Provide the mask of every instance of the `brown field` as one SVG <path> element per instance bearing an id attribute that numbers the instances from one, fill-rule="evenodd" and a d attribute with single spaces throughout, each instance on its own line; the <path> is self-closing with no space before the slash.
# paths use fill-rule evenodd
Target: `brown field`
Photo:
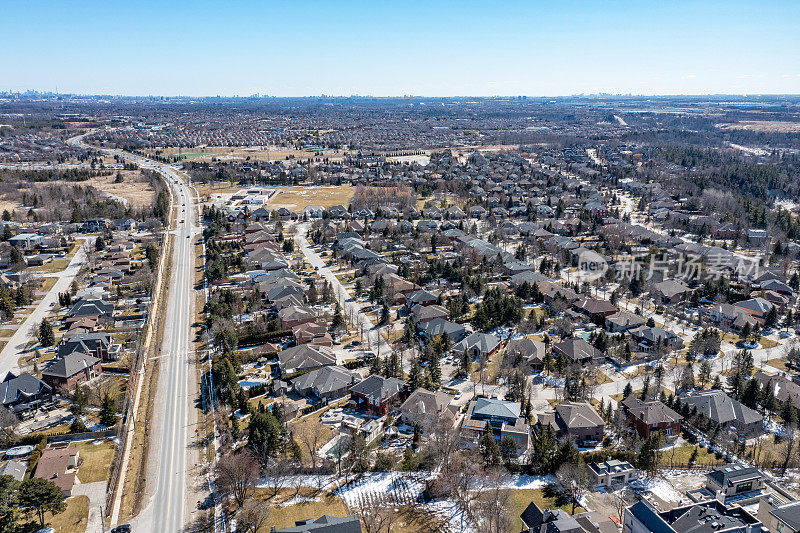
<path id="1" fill-rule="evenodd" d="M 247 159 L 259 161 L 279 161 L 291 158 L 298 159 L 304 159 L 316 157 L 341 157 L 345 154 L 341 151 L 329 150 L 319 153 L 303 150 L 296 150 L 290 147 L 272 147 L 268 150 L 264 147 L 236 147 L 214 146 L 206 146 L 193 148 L 160 148 L 149 151 L 154 154 L 165 155 L 183 155 L 186 161 L 200 161 L 209 162 L 214 158 L 222 160 L 243 160 Z"/>
<path id="2" fill-rule="evenodd" d="M 350 185 L 330 186 L 310 186 L 264 186 L 277 191 L 265 207 L 269 209 L 276 209 L 283 207 L 298 212 L 311 205 L 318 205 L 326 208 L 336 205 L 348 206 L 355 192 L 355 188 Z M 203 198 L 210 197 L 217 194 L 229 194 L 239 191 L 244 186 L 227 183 L 223 184 L 213 184 L 196 187 Z"/>
<path id="3" fill-rule="evenodd" d="M 124 179 L 122 183 L 114 183 L 116 172 L 110 175 L 93 178 L 85 182 L 59 181 L 58 180 L 38 183 L 30 183 L 30 189 L 42 187 L 59 186 L 70 187 L 78 185 L 90 185 L 107 194 L 125 199 L 131 207 L 135 208 L 152 205 L 155 197 L 155 191 L 139 171 L 120 171 Z M 4 210 L 12 211 L 21 209 L 20 203 L 4 195 L 0 199 L 0 213 Z"/>
<path id="4" fill-rule="evenodd" d="M 114 452 L 114 444 L 110 441 L 105 441 L 99 444 L 95 444 L 92 440 L 77 445 L 82 462 L 79 468 L 78 477 L 82 483 L 89 483 L 99 481 L 105 481 L 108 476 L 112 459 Z"/>
<path id="5" fill-rule="evenodd" d="M 800 122 L 776 121 L 742 121 L 736 123 L 723 125 L 721 129 L 734 129 L 755 131 L 759 132 L 780 133 L 789 133 L 800 132 Z"/>
<path id="6" fill-rule="evenodd" d="M 317 205 L 327 208 L 336 205 L 348 206 L 356 190 L 350 185 L 341 185 L 339 186 L 283 186 L 275 187 L 277 194 L 270 199 L 267 208 L 275 208 L 284 207 L 296 211 L 300 211 L 309 205 Z"/>
<path id="7" fill-rule="evenodd" d="M 53 516 L 49 512 L 45 514 L 45 522 L 58 532 L 65 533 L 82 533 L 86 531 L 88 523 L 89 500 L 87 496 L 80 495 L 66 499 L 67 508 L 64 512 Z"/>

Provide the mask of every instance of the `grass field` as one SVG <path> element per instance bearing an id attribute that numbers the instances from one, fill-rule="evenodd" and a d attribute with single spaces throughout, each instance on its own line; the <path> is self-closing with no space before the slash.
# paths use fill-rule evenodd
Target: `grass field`
<path id="1" fill-rule="evenodd" d="M 271 525 L 279 529 L 294 526 L 296 521 L 302 520 L 311 517 L 317 518 L 325 514 L 338 517 L 345 517 L 351 514 L 340 497 L 327 494 L 318 496 L 319 501 L 307 501 L 291 505 L 283 506 L 272 505 L 271 516 L 266 528 L 262 529 L 263 533 L 269 532 Z"/>
<path id="2" fill-rule="evenodd" d="M 51 261 L 40 266 L 31 267 L 27 270 L 34 272 L 47 273 L 51 273 L 60 272 L 66 268 L 70 261 L 69 259 L 60 258 L 58 259 L 54 259 Z"/>
<path id="3" fill-rule="evenodd" d="M 158 153 L 164 156 L 176 155 L 180 154 L 185 160 L 210 162 L 212 158 L 229 159 L 248 159 L 259 161 L 277 161 L 291 158 L 298 159 L 305 159 L 315 157 L 343 157 L 343 152 L 332 150 L 327 150 L 322 154 L 304 150 L 296 150 L 290 147 L 272 147 L 268 150 L 261 147 L 241 147 L 208 146 L 195 148 L 181 149 L 175 147 L 154 149 L 149 152 L 153 154 Z"/>
<path id="4" fill-rule="evenodd" d="M 113 443 L 109 441 L 105 441 L 100 444 L 94 444 L 94 441 L 88 441 L 77 444 L 82 461 L 78 473 L 78 478 L 83 483 L 88 483 L 107 480 L 111 463 L 114 453 L 114 447 Z"/>
<path id="5" fill-rule="evenodd" d="M 317 205 L 327 208 L 336 205 L 348 206 L 356 190 L 350 185 L 341 185 L 339 186 L 285 186 L 275 187 L 277 193 L 270 199 L 268 207 L 286 207 L 295 211 L 300 211 L 309 205 Z"/>
<path id="6" fill-rule="evenodd" d="M 64 512 L 54 516 L 49 513 L 45 513 L 45 522 L 58 533 L 85 533 L 88 523 L 89 500 L 87 496 L 76 496 L 66 499 L 67 508 Z"/>
<path id="7" fill-rule="evenodd" d="M 509 512 L 513 519 L 513 524 L 512 531 L 522 531 L 522 523 L 519 516 L 532 501 L 541 509 L 561 509 L 571 514 L 572 508 L 571 503 L 562 500 L 565 500 L 559 496 L 546 495 L 548 489 L 520 489 L 512 491 Z M 576 507 L 576 513 L 584 512 L 584 508 Z"/>
<path id="8" fill-rule="evenodd" d="M 695 466 L 717 466 L 726 463 L 724 457 L 718 459 L 713 452 L 709 452 L 707 448 L 700 447 L 695 445 L 680 446 L 661 452 L 661 464 L 666 467 L 681 466 L 689 466 L 689 461 L 694 449 L 697 449 L 697 454 Z"/>
<path id="9" fill-rule="evenodd" d="M 766 364 L 775 368 L 782 371 L 788 371 L 788 368 L 784 359 L 779 358 L 775 358 L 765 361 L 765 365 Z"/>

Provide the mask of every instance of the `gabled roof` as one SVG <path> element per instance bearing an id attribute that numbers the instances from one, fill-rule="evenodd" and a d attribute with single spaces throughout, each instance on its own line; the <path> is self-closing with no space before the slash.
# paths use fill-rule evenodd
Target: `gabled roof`
<path id="1" fill-rule="evenodd" d="M 492 352 L 500 344 L 501 340 L 500 338 L 494 335 L 478 332 L 474 332 L 453 346 L 453 350 L 457 352 L 464 352 L 464 351 L 477 349 L 480 353 L 487 354 Z"/>
<path id="2" fill-rule="evenodd" d="M 17 376 L 9 372 L 4 380 L 0 385 L 0 403 L 7 405 L 27 398 L 36 396 L 42 392 L 51 392 L 52 388 L 28 372 Z"/>
<path id="3" fill-rule="evenodd" d="M 326 366 L 312 371 L 295 378 L 292 382 L 296 390 L 306 390 L 311 389 L 320 394 L 325 394 L 336 391 L 345 389 L 352 384 L 358 375 L 342 367 L 336 366 Z"/>
<path id="4" fill-rule="evenodd" d="M 402 381 L 396 378 L 387 378 L 377 375 L 372 375 L 352 387 L 350 391 L 360 394 L 374 403 L 379 403 L 384 399 L 393 397 L 405 388 L 406 384 Z"/>
<path id="5" fill-rule="evenodd" d="M 587 402 L 563 402 L 555 406 L 555 410 L 567 427 L 572 429 L 579 428 L 593 428 L 599 426 L 605 426 L 604 422 L 595 409 Z"/>
<path id="6" fill-rule="evenodd" d="M 42 375 L 53 376 L 63 378 L 68 378 L 91 367 L 101 360 L 87 354 L 78 352 L 74 352 L 55 360 L 42 371 Z"/>
<path id="7" fill-rule="evenodd" d="M 632 415 L 646 424 L 650 425 L 667 422 L 670 423 L 677 421 L 682 420 L 681 416 L 673 410 L 658 400 L 647 401 L 643 401 L 639 398 L 631 395 L 622 402 Z"/>

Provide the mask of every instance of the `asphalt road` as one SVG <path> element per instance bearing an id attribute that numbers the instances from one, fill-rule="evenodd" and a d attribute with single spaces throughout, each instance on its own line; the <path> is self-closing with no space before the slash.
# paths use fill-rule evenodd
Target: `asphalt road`
<path id="1" fill-rule="evenodd" d="M 107 154 L 120 156 L 137 164 L 142 168 L 158 171 L 165 176 L 173 195 L 173 205 L 177 212 L 177 226 L 170 231 L 174 236 L 174 245 L 169 264 L 171 269 L 167 290 L 167 303 L 161 348 L 157 356 L 160 360 L 159 380 L 155 406 L 152 419 L 145 422 L 149 425 L 151 441 L 146 495 L 152 494 L 141 513 L 132 522 L 134 530 L 168 533 L 184 531 L 189 503 L 187 496 L 188 452 L 189 434 L 196 425 L 196 412 L 190 405 L 194 398 L 189 385 L 189 337 L 193 314 L 194 276 L 194 236 L 199 233 L 197 225 L 195 200 L 188 185 L 173 167 L 118 150 L 103 149 Z M 81 144 L 81 138 L 74 138 L 67 142 Z"/>
<path id="2" fill-rule="evenodd" d="M 295 241 L 310 264 L 317 269 L 318 273 L 330 283 L 341 307 L 344 316 L 353 316 L 356 328 L 364 331 L 365 342 L 379 357 L 384 357 L 390 354 L 392 350 L 379 330 L 366 314 L 362 312 L 358 304 L 347 291 L 332 271 L 325 264 L 323 260 L 311 247 L 306 235 L 310 225 L 306 223 L 300 223 L 296 227 Z"/>
<path id="3" fill-rule="evenodd" d="M 56 273 L 57 281 L 20 325 L 0 352 L 0 379 L 4 378 L 9 371 L 18 375 L 21 371 L 18 364 L 18 359 L 28 343 L 35 338 L 40 322 L 49 315 L 52 310 L 57 308 L 58 297 L 59 293 L 68 292 L 71 284 L 87 259 L 86 246 L 94 246 L 94 238 L 92 237 L 80 245 L 67 267 L 62 272 Z"/>

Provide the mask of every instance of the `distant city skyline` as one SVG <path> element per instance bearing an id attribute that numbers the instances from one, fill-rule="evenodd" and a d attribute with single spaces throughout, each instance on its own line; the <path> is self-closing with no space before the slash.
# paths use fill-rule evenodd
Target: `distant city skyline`
<path id="1" fill-rule="evenodd" d="M 80 94 L 183 96 L 322 96 L 565 96 L 581 94 L 690 95 L 715 94 L 800 94 L 800 35 L 795 26 L 800 17 L 800 1 L 629 2 L 625 1 L 503 2 L 499 5 L 482 2 L 404 2 L 400 6 L 367 2 L 169 2 L 77 2 L 5 0 L 0 19 L 0 91 L 22 92 L 30 90 Z"/>

